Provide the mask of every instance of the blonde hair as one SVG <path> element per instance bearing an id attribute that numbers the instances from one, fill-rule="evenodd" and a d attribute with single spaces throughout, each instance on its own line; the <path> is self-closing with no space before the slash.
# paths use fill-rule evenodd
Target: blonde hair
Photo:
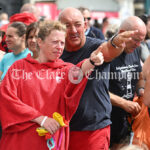
<path id="1" fill-rule="evenodd" d="M 66 32 L 66 26 L 59 21 L 46 21 L 48 20 L 44 21 L 40 24 L 39 30 L 38 37 L 42 39 L 40 40 L 45 40 L 46 37 L 50 35 L 50 33 L 54 30 L 62 31 Z"/>

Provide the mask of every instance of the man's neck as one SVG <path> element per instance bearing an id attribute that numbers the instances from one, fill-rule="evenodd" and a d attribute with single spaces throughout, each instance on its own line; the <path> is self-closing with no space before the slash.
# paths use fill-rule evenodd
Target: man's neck
<path id="1" fill-rule="evenodd" d="M 85 37 L 82 42 L 83 43 L 75 47 L 73 47 L 71 46 L 66 44 L 65 46 L 65 50 L 69 52 L 73 52 L 77 51 L 83 47 L 85 45 L 86 41 L 86 37 Z"/>
<path id="2" fill-rule="evenodd" d="M 82 47 L 71 48 L 65 47 L 65 50 L 69 52 L 73 52 L 77 51 Z"/>

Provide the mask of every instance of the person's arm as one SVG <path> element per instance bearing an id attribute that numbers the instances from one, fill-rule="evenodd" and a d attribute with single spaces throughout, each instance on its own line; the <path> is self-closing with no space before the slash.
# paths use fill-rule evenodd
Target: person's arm
<path id="1" fill-rule="evenodd" d="M 146 80 L 146 79 L 150 72 L 150 66 L 149 68 L 150 64 L 150 55 L 146 60 L 143 65 L 142 70 L 143 79 Z"/>
<path id="2" fill-rule="evenodd" d="M 49 134 L 53 134 L 60 128 L 60 124 L 54 119 L 46 116 L 40 116 L 32 120 L 31 121 L 36 123 L 43 127 L 48 131 L 51 133 Z"/>
<path id="3" fill-rule="evenodd" d="M 146 78 L 145 88 L 143 98 L 143 100 L 146 106 L 147 105 L 149 108 L 150 106 L 150 74 L 148 74 Z"/>
<path id="4" fill-rule="evenodd" d="M 110 92 L 109 92 L 112 105 L 115 106 L 119 107 L 123 109 L 127 112 L 133 114 L 131 115 L 135 116 L 139 113 L 141 109 L 140 105 L 136 102 L 135 102 L 128 100 L 125 99 Z"/>
<path id="5" fill-rule="evenodd" d="M 83 73 L 84 74 L 85 74 L 91 70 L 94 69 L 95 66 L 99 66 L 99 65 L 103 64 L 104 60 L 103 54 L 99 51 L 101 50 L 99 49 L 96 50 L 91 53 L 91 54 L 90 58 L 86 59 L 83 63 L 81 68 Z"/>
<path id="6" fill-rule="evenodd" d="M 126 101 L 126 100 L 121 97 L 114 94 L 110 92 L 109 93 L 111 102 L 113 106 L 116 106 L 121 108 L 124 109 L 124 105 Z"/>
<path id="7" fill-rule="evenodd" d="M 94 66 L 95 64 L 97 66 L 102 64 L 104 62 L 102 61 L 108 62 L 110 61 L 121 54 L 123 51 L 125 47 L 125 43 L 130 41 L 132 36 L 136 34 L 138 32 L 136 31 L 125 31 L 127 32 L 120 33 L 117 35 L 112 39 L 111 39 L 107 42 L 105 42 L 101 45 L 91 54 L 90 58 L 85 61 L 82 65 L 82 68 L 81 68 L 83 72 L 84 75 L 86 72 L 87 71 L 94 68 L 96 66 Z M 94 65 L 92 65 L 91 66 L 91 62 L 88 60 L 92 60 L 94 64 Z"/>
<path id="8" fill-rule="evenodd" d="M 149 68 L 150 64 L 150 55 L 146 60 L 143 66 L 142 71 L 143 78 L 145 81 L 145 87 L 144 91 L 143 100 L 146 105 L 150 107 L 150 66 Z"/>
<path id="9" fill-rule="evenodd" d="M 122 53 L 126 45 L 126 43 L 131 41 L 132 39 L 132 37 L 137 36 L 135 35 L 139 32 L 137 31 L 124 31 L 126 32 L 119 33 L 114 37 L 109 40 L 108 42 L 104 42 L 100 47 L 97 48 L 102 50 L 101 51 L 103 54 L 105 63 L 106 62 L 108 62 L 113 61 L 111 60 L 118 56 Z"/>

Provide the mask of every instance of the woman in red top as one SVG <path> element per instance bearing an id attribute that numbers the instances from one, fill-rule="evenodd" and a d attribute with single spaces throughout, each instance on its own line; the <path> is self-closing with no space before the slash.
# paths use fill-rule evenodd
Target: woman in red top
<path id="1" fill-rule="evenodd" d="M 46 22 L 40 27 L 38 35 L 38 41 L 39 55 L 35 60 L 30 56 L 24 59 L 18 61 L 13 64 L 8 71 L 1 85 L 0 92 L 0 116 L 3 130 L 3 134 L 0 143 L 0 149 L 3 150 L 38 150 L 36 149 L 44 150 L 48 150 L 45 138 L 37 134 L 36 129 L 37 127 L 41 126 L 48 130 L 55 140 L 55 145 L 54 149 L 64 150 L 68 150 L 69 128 L 67 127 L 62 127 L 61 129 L 59 124 L 56 120 L 52 118 L 52 114 L 56 112 L 60 113 L 68 122 L 76 110 L 81 96 L 83 91 L 86 84 L 86 78 L 81 79 L 81 75 L 79 72 L 79 82 L 73 82 L 70 77 L 74 75 L 70 71 L 74 65 L 72 64 L 63 62 L 59 57 L 60 57 L 63 51 L 65 43 L 65 38 L 66 30 L 65 26 L 58 22 Z M 90 58 L 78 64 L 84 75 L 89 69 L 93 69 L 95 65 L 101 65 L 103 62 L 103 58 L 102 54 L 99 49 L 92 53 Z"/>

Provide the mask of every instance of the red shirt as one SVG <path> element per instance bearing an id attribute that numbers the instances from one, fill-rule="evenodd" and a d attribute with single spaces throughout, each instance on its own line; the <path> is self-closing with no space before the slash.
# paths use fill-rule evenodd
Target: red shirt
<path id="1" fill-rule="evenodd" d="M 26 58 L 18 61 L 13 64 L 8 71 L 1 85 L 0 92 L 0 116 L 3 130 L 3 134 L 0 143 L 0 149 L 3 150 L 29 150 L 27 149 L 35 150 L 39 149 L 44 150 L 48 150 L 44 137 L 40 137 L 35 130 L 39 125 L 30 121 L 33 119 L 42 115 L 46 115 L 52 117 L 53 112 L 58 112 L 65 117 L 66 120 L 70 120 L 72 116 L 75 112 L 79 103 L 79 101 L 86 84 L 86 80 L 84 77 L 79 84 L 75 84 L 71 83 L 68 79 L 68 71 L 73 65 L 69 63 L 65 63 L 60 59 L 54 62 L 40 63 L 30 57 Z M 64 150 L 68 150 L 68 140 L 69 128 L 61 128 L 55 133 L 54 137 L 56 145 L 54 149 Z"/>

